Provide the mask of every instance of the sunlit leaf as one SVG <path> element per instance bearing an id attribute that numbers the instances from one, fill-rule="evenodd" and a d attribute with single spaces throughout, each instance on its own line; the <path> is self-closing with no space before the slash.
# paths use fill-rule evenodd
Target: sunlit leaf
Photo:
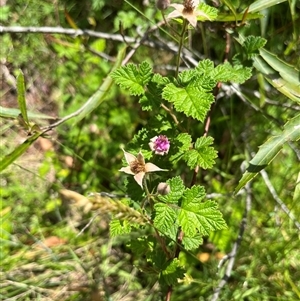
<path id="1" fill-rule="evenodd" d="M 0 172 L 4 170 L 6 168 L 17 159 L 34 143 L 42 134 L 41 132 L 38 132 L 28 138 L 20 145 L 15 148 L 11 153 L 7 155 L 3 158 L 1 160 L 0 168 Z"/>
<path id="2" fill-rule="evenodd" d="M 17 78 L 17 90 L 18 98 L 17 96 L 18 103 L 23 121 L 24 121 L 25 125 L 29 126 L 29 122 L 27 114 L 27 110 L 25 96 L 25 84 L 23 72 L 20 69 Z"/>
<path id="3" fill-rule="evenodd" d="M 264 144 L 260 146 L 259 150 L 255 156 L 250 162 L 249 166 L 239 182 L 238 186 L 236 187 L 235 192 L 236 193 L 242 188 L 250 181 L 263 169 L 268 166 L 281 150 L 284 144 L 290 141 L 298 141 L 300 138 L 300 114 L 295 117 L 286 123 L 283 130 L 281 134 L 276 136 L 273 136 L 267 140 Z"/>

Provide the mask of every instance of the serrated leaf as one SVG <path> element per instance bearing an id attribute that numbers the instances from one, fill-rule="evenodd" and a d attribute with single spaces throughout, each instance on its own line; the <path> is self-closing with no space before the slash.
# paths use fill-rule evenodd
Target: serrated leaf
<path id="1" fill-rule="evenodd" d="M 155 83 L 151 82 L 147 85 L 147 90 L 146 90 L 144 95 L 140 98 L 139 103 L 140 103 L 142 108 L 144 111 L 148 111 L 153 109 L 153 107 L 159 107 L 159 106 L 161 102 L 161 89 L 159 89 Z"/>
<path id="2" fill-rule="evenodd" d="M 210 74 L 214 69 L 214 65 L 213 61 L 209 60 L 210 59 L 207 59 L 200 61 L 195 69 L 198 70 L 196 71 L 202 74 Z"/>
<path id="3" fill-rule="evenodd" d="M 215 160 L 214 160 L 217 156 L 217 151 L 212 147 L 209 145 L 213 144 L 213 138 L 211 137 L 201 137 L 196 140 L 194 147 L 195 148 L 188 151 L 184 153 L 184 159 L 187 163 L 190 168 L 193 169 L 198 165 L 204 169 L 212 168 L 215 163 Z"/>
<path id="4" fill-rule="evenodd" d="M 131 227 L 130 223 L 126 220 L 119 220 L 115 219 L 110 222 L 110 235 L 111 237 L 115 237 L 122 234 L 127 234 L 131 232 Z"/>
<path id="5" fill-rule="evenodd" d="M 169 78 L 165 77 L 164 77 L 161 75 L 157 73 L 155 73 L 152 78 L 151 81 L 159 85 L 164 86 L 169 83 L 170 83 L 170 82 Z"/>
<path id="6" fill-rule="evenodd" d="M 191 136 L 189 134 L 185 133 L 180 133 L 172 142 L 172 149 L 175 149 L 175 154 L 171 156 L 170 157 L 170 161 L 174 163 L 178 162 L 187 150 L 189 150 L 191 146 L 192 140 Z"/>
<path id="7" fill-rule="evenodd" d="M 42 132 L 38 132 L 28 138 L 20 145 L 15 148 L 11 153 L 7 155 L 3 158 L 1 158 L 0 171 L 0 172 L 4 170 L 6 168 L 18 158 L 43 134 Z"/>
<path id="8" fill-rule="evenodd" d="M 187 85 L 195 76 L 195 71 L 193 70 L 186 70 L 184 71 L 180 73 L 179 73 L 178 77 L 178 81 L 180 84 L 181 85 Z"/>
<path id="9" fill-rule="evenodd" d="M 170 187 L 170 192 L 166 195 L 160 195 L 159 197 L 160 201 L 164 202 L 165 203 L 178 203 L 178 202 L 181 198 L 185 189 L 182 179 L 178 176 L 168 180 L 167 183 Z"/>
<path id="10" fill-rule="evenodd" d="M 17 97 L 19 108 L 21 112 L 21 115 L 25 124 L 26 127 L 27 125 L 27 130 L 29 127 L 29 122 L 27 114 L 27 110 L 25 96 L 25 84 L 24 75 L 22 71 L 20 69 L 17 78 Z"/>
<path id="11" fill-rule="evenodd" d="M 165 284 L 169 286 L 170 286 L 174 285 L 178 283 L 178 279 L 180 279 L 184 278 L 184 275 L 185 271 L 183 267 L 180 264 L 179 260 L 176 258 L 171 261 L 168 262 L 164 269 L 160 274 L 159 280 L 161 284 Z"/>
<path id="12" fill-rule="evenodd" d="M 141 256 L 147 253 L 150 253 L 154 251 L 154 247 L 156 243 L 155 238 L 151 236 L 147 237 L 139 237 L 130 241 L 130 249 L 134 251 L 135 255 L 140 256 Z"/>
<path id="13" fill-rule="evenodd" d="M 227 227 L 221 213 L 217 207 L 217 203 L 213 201 L 207 201 L 203 203 L 199 202 L 198 198 L 193 199 L 189 198 L 185 198 L 183 202 L 179 213 L 178 220 L 179 224 L 184 232 L 189 237 L 193 237 L 198 233 L 202 236 L 207 236 L 212 231 L 223 229 Z M 198 186 L 194 186 L 190 189 L 199 189 Z"/>
<path id="14" fill-rule="evenodd" d="M 197 249 L 199 246 L 203 244 L 203 239 L 201 235 L 199 234 L 194 235 L 196 236 L 191 237 L 187 236 L 185 232 L 185 234 L 183 238 L 182 243 L 185 249 L 186 250 L 190 251 L 191 250 Z"/>
<path id="15" fill-rule="evenodd" d="M 216 19 L 218 15 L 218 11 L 217 9 L 202 2 L 198 7 L 198 8 L 202 13 L 203 15 L 197 17 L 197 20 L 208 20 L 212 21 Z"/>
<path id="16" fill-rule="evenodd" d="M 175 109 L 180 112 L 183 112 L 186 116 L 194 118 L 202 122 L 204 121 L 208 111 L 209 111 L 210 107 L 214 100 L 213 94 L 201 91 L 198 87 L 192 86 L 194 85 L 190 83 L 187 87 L 176 87 L 173 83 L 169 83 L 163 90 L 162 97 L 168 101 L 174 104 Z"/>
<path id="17" fill-rule="evenodd" d="M 259 147 L 259 150 L 252 160 L 250 162 L 249 166 L 239 182 L 238 186 L 236 187 L 235 192 L 236 193 L 242 188 L 250 181 L 263 169 L 268 166 L 281 150 L 284 144 L 290 141 L 298 141 L 300 138 L 300 114 L 295 117 L 286 123 L 283 130 L 281 134 L 276 136 L 273 136 L 267 140 L 264 144 Z"/>
<path id="18" fill-rule="evenodd" d="M 241 65 L 237 65 L 233 66 L 228 62 L 223 64 L 219 64 L 215 69 L 213 62 L 207 59 L 200 62 L 196 68 L 197 72 L 202 75 L 202 78 L 206 78 L 208 77 L 214 80 L 216 85 L 217 82 L 231 82 L 242 83 L 251 77 L 252 73 L 252 69 L 248 67 L 244 67 Z"/>
<path id="19" fill-rule="evenodd" d="M 247 36 L 243 44 L 243 46 L 247 52 L 248 58 L 251 58 L 258 54 L 259 54 L 259 49 L 263 47 L 266 44 L 267 40 L 261 37 L 255 36 Z"/>
<path id="20" fill-rule="evenodd" d="M 115 81 L 119 85 L 124 89 L 128 90 L 131 95 L 140 95 L 144 94 L 145 90 L 145 86 L 150 80 L 152 76 L 152 70 L 150 66 L 147 62 L 142 62 L 138 67 L 133 64 L 129 64 L 118 69 L 111 74 L 111 76 Z"/>
<path id="21" fill-rule="evenodd" d="M 143 61 L 139 66 L 139 71 L 140 79 L 142 83 L 144 86 L 148 84 L 148 83 L 151 79 L 153 74 L 152 73 L 152 69 L 149 63 L 145 61 Z"/>
<path id="22" fill-rule="evenodd" d="M 176 209 L 171 207 L 168 204 L 158 203 L 154 205 L 155 214 L 154 223 L 154 227 L 156 228 L 165 235 L 171 235 L 170 229 L 174 226 L 177 214 Z"/>

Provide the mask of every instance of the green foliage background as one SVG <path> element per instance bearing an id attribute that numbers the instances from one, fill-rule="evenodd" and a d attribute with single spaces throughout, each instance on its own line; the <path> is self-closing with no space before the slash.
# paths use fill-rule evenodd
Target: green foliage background
<path id="1" fill-rule="evenodd" d="M 164 300 L 151 269 L 143 257 L 144 252 L 153 249 L 156 242 L 145 241 L 144 237 L 150 230 L 146 228 L 140 233 L 109 237 L 109 225 L 112 210 L 118 210 L 104 200 L 100 208 L 88 208 L 78 195 L 68 193 L 66 189 L 85 195 L 91 192 L 123 193 L 125 175 L 119 173 L 123 156 L 121 149 L 135 136 L 132 147 L 144 140 L 142 128 L 150 118 L 147 105 L 114 84 L 102 104 L 75 127 L 71 120 L 49 133 L 48 139 L 40 139 L 18 160 L 1 173 L 1 280 L 0 296 L 5 300 L 120 300 Z M 188 276 L 174 290 L 172 300 L 209 300 L 226 269 L 216 270 L 220 258 L 230 251 L 238 235 L 246 204 L 244 189 L 234 196 L 233 192 L 244 173 L 241 169 L 270 137 L 282 134 L 283 125 L 300 112 L 299 104 L 281 93 L 268 82 L 257 69 L 253 69 L 252 77 L 242 85 L 233 86 L 229 83 L 224 84 L 217 95 L 217 101 L 212 111 L 209 135 L 214 138 L 214 147 L 219 152 L 212 170 L 202 170 L 197 180 L 216 201 L 229 229 L 215 232 L 204 240 L 204 244 L 194 252 L 183 252 L 180 259 L 188 269 Z M 18 108 L 14 79 L 21 68 L 26 82 L 26 101 L 29 110 L 55 118 L 65 116 L 75 111 L 98 89 L 113 65 L 113 61 L 125 42 L 88 37 L 75 37 L 56 34 L 26 34 L 14 33 L 0 35 L 1 77 L 1 107 Z M 218 300 L 300 300 L 300 275 L 299 230 L 274 198 L 262 176 L 258 174 L 250 185 L 252 205 L 247 217 L 247 225 L 228 284 L 222 290 Z M 119 21 L 125 36 L 136 38 L 154 22 L 161 20 L 161 14 L 155 8 L 154 1 L 106 1 L 102 0 L 84 1 L 66 0 L 62 1 L 8 0 L 0 9 L 0 21 L 2 26 L 50 26 L 75 27 L 119 35 Z M 290 0 L 275 4 L 253 13 L 261 13 L 265 17 L 246 21 L 245 25 L 237 29 L 234 22 L 199 22 L 198 31 L 192 31 L 192 47 L 199 59 L 209 59 L 219 66 L 226 58 L 231 64 L 240 62 L 251 68 L 253 58 L 260 48 L 245 51 L 236 32 L 245 37 L 260 36 L 266 40 L 265 48 L 296 69 L 300 69 L 299 2 Z M 299 141 L 283 145 L 282 150 L 265 170 L 278 196 L 298 220 L 300 215 L 299 168 Z M 145 60 L 165 77 L 167 70 L 175 71 L 175 53 L 165 48 L 141 46 L 130 61 L 140 65 Z M 7 155 L 27 137 L 24 129 L 12 118 L 1 118 L 1 157 Z M 232 8 L 240 14 L 253 1 L 220 1 L 218 9 L 222 15 L 234 17 Z M 202 137 L 204 130 L 203 123 L 194 121 L 184 121 L 194 137 Z M 190 182 L 192 175 L 184 164 L 178 164 L 176 168 L 184 182 Z M 165 28 L 150 35 L 154 41 L 172 41 Z M 164 120 L 150 120 L 154 128 Z M 41 126 L 50 123 L 46 118 L 37 122 Z M 231 46 L 228 55 L 224 51 L 228 41 Z M 171 131 L 167 122 L 164 129 Z"/>

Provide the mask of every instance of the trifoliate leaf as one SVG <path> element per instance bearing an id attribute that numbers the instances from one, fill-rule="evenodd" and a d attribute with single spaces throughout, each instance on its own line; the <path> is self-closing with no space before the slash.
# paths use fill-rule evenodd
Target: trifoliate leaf
<path id="1" fill-rule="evenodd" d="M 110 233 L 111 237 L 114 237 L 122 234 L 126 234 L 131 232 L 131 227 L 130 223 L 126 220 L 119 220 L 115 219 L 110 222 Z"/>
<path id="2" fill-rule="evenodd" d="M 213 142 L 213 138 L 211 137 L 199 137 L 194 145 L 194 149 L 188 150 L 184 155 L 184 159 L 187 163 L 190 168 L 193 169 L 198 165 L 204 169 L 212 168 L 215 163 L 215 160 L 214 160 L 217 156 L 217 152 L 214 148 L 210 146 Z"/>
<path id="3" fill-rule="evenodd" d="M 120 87 L 129 91 L 131 95 L 140 95 L 144 94 L 144 87 L 150 80 L 152 76 L 152 71 L 150 65 L 146 62 L 142 62 L 138 67 L 133 64 L 129 64 L 120 68 L 113 72 L 112 72 L 111 76 Z"/>
<path id="4" fill-rule="evenodd" d="M 211 21 L 216 19 L 218 15 L 218 10 L 215 8 L 204 3 L 201 3 L 198 7 L 199 11 L 200 9 L 204 15 L 205 16 L 198 16 L 197 19 L 200 20 L 209 20 Z"/>
<path id="5" fill-rule="evenodd" d="M 186 116 L 190 116 L 202 122 L 204 121 L 207 114 L 214 99 L 213 95 L 210 93 L 206 93 L 198 87 L 195 86 L 192 80 L 186 87 L 178 87 L 171 83 L 166 86 L 163 90 L 162 97 L 168 101 L 173 103 L 176 110 L 180 112 L 183 112 Z"/>
<path id="6" fill-rule="evenodd" d="M 201 235 L 199 234 L 194 235 L 196 236 L 191 237 L 187 236 L 186 233 L 185 234 L 182 241 L 183 247 L 184 245 L 185 250 L 193 250 L 197 248 L 201 245 L 203 244 L 203 239 Z"/>
<path id="7" fill-rule="evenodd" d="M 178 219 L 179 224 L 184 232 L 189 237 L 193 237 L 198 233 L 203 236 L 207 236 L 212 231 L 223 229 L 227 227 L 221 213 L 217 208 L 217 203 L 213 201 L 207 201 L 203 203 L 199 202 L 198 198 L 193 199 L 188 197 L 183 200 L 179 214 Z M 192 187 L 191 189 L 198 189 Z M 194 186 L 195 187 L 199 186 Z"/>
<path id="8" fill-rule="evenodd" d="M 249 59 L 253 57 L 258 54 L 259 54 L 259 49 L 263 47 L 266 44 L 267 40 L 261 37 L 253 36 L 248 36 L 243 43 L 243 45 L 242 45 L 245 49 L 247 53 Z"/>
<path id="9" fill-rule="evenodd" d="M 159 282 L 163 285 L 167 285 L 170 286 L 174 285 L 178 283 L 178 279 L 180 279 L 184 278 L 185 269 L 181 266 L 179 260 L 176 258 L 169 262 L 168 262 L 164 269 L 161 273 L 159 278 Z"/>

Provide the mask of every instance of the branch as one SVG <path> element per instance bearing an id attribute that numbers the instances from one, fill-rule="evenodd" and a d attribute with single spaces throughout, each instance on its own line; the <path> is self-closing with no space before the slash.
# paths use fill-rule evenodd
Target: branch
<path id="1" fill-rule="evenodd" d="M 264 170 L 260 171 L 260 172 L 265 183 L 270 192 L 274 199 L 278 204 L 281 208 L 288 216 L 293 222 L 299 231 L 300 231 L 300 224 L 296 219 L 292 213 L 285 204 L 279 197 L 268 176 L 267 172 Z"/>
<path id="2" fill-rule="evenodd" d="M 74 29 L 58 27 L 33 27 L 11 26 L 5 27 L 7 26 L 0 26 L 0 33 L 24 33 L 28 34 L 32 33 L 53 34 L 61 34 L 73 36 L 87 36 L 100 38 L 110 40 L 116 41 L 123 42 L 124 40 L 121 34 L 110 34 L 101 32 L 97 32 L 92 30 L 88 30 Z M 129 43 L 134 43 L 135 39 L 131 37 L 126 37 L 126 41 Z"/>

